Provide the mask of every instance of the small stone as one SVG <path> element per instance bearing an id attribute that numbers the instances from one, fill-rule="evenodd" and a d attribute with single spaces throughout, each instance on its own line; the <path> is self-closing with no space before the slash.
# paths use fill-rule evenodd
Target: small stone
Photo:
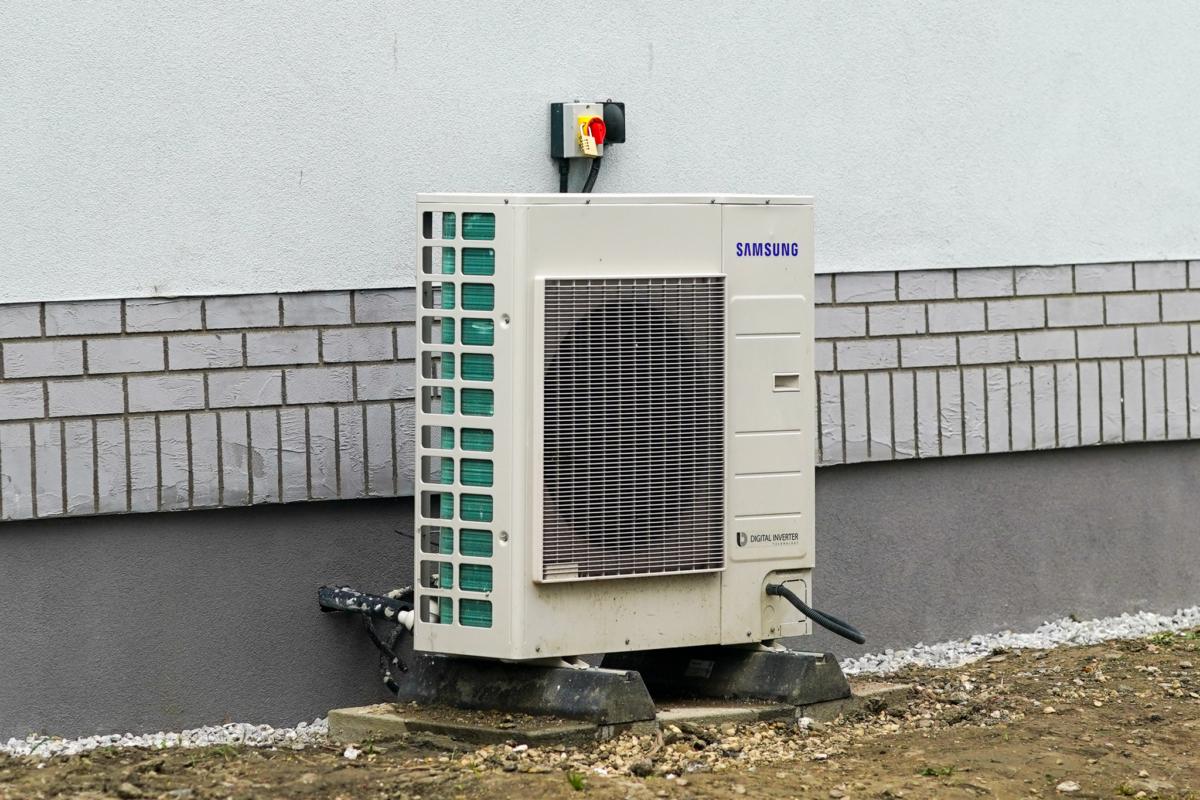
<path id="1" fill-rule="evenodd" d="M 318 779 L 318 775 L 313 772 L 305 772 L 299 777 L 299 782 L 303 784 L 310 785 L 316 783 Z"/>
<path id="2" fill-rule="evenodd" d="M 1147 770 L 1143 769 L 1138 772 L 1138 777 L 1142 778 L 1146 778 L 1150 777 L 1150 773 Z"/>
<path id="3" fill-rule="evenodd" d="M 828 754 L 824 753 L 814 753 L 811 758 L 815 761 L 825 761 L 829 758 Z"/>
<path id="4" fill-rule="evenodd" d="M 1047 705 L 1042 708 L 1042 714 L 1054 714 L 1058 711 L 1052 706 Z"/>
<path id="5" fill-rule="evenodd" d="M 117 787 L 116 791 L 117 797 L 127 799 L 140 798 L 144 795 L 140 789 L 131 783 L 127 782 L 123 782 Z"/>
<path id="6" fill-rule="evenodd" d="M 1181 660 L 1178 665 L 1180 669 L 1187 670 L 1191 670 L 1194 666 L 1192 661 L 1186 660 Z"/>
<path id="7" fill-rule="evenodd" d="M 652 761 L 648 759 L 643 759 L 633 763 L 629 769 L 630 773 L 638 777 L 647 777 L 653 774 L 654 770 L 654 765 Z"/>
<path id="8" fill-rule="evenodd" d="M 734 784 L 732 788 L 735 794 L 742 795 L 746 794 L 746 787 L 741 784 Z"/>
<path id="9" fill-rule="evenodd" d="M 1068 780 L 1060 783 L 1055 787 L 1057 791 L 1064 794 L 1071 794 L 1079 792 L 1081 788 L 1079 784 L 1074 781 Z"/>
<path id="10" fill-rule="evenodd" d="M 828 795 L 831 798 L 835 798 L 835 800 L 839 798 L 844 798 L 845 794 L 842 790 L 835 788 L 829 790 Z"/>
<path id="11" fill-rule="evenodd" d="M 518 768 L 517 762 L 513 761 L 504 761 L 502 767 L 503 771 L 508 772 L 516 772 Z"/>
<path id="12" fill-rule="evenodd" d="M 344 758 L 351 760 L 355 760 L 358 758 L 362 751 L 356 748 L 352 744 L 346 747 L 343 753 Z"/>

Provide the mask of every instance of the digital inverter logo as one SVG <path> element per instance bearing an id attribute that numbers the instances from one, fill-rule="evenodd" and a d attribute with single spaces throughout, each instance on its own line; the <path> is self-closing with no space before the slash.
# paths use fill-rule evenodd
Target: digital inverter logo
<path id="1" fill-rule="evenodd" d="M 801 253 L 798 242 L 736 242 L 736 256 L 740 258 L 745 257 L 797 257 Z"/>

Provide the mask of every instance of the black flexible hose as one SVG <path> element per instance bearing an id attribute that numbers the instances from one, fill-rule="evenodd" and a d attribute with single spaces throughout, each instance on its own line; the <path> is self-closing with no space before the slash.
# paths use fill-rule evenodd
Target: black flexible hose
<path id="1" fill-rule="evenodd" d="M 592 158 L 592 164 L 585 182 L 581 191 L 584 193 L 591 193 L 596 182 L 600 169 L 602 157 Z"/>
<path id="2" fill-rule="evenodd" d="M 559 193 L 567 193 L 569 189 L 568 181 L 570 165 L 568 158 L 559 158 Z"/>
<path id="3" fill-rule="evenodd" d="M 783 597 L 807 617 L 822 627 L 844 638 L 859 644 L 865 643 L 865 636 L 854 626 L 837 618 L 808 606 L 799 596 L 785 586 L 778 584 L 768 584 L 765 589 L 768 595 Z"/>

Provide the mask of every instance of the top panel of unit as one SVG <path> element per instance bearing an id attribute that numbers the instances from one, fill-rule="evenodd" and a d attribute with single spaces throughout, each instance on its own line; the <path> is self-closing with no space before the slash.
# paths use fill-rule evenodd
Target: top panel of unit
<path id="1" fill-rule="evenodd" d="M 513 205 L 652 204 L 680 205 L 685 204 L 774 205 L 812 205 L 814 199 L 810 196 L 729 194 L 678 194 L 532 193 L 423 193 L 416 196 L 417 203 L 500 205 L 507 203 Z"/>

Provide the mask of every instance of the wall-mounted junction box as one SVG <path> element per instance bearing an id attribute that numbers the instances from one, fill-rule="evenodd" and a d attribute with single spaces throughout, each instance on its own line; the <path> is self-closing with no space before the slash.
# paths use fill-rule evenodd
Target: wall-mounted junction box
<path id="1" fill-rule="evenodd" d="M 552 103 L 550 133 L 552 158 L 594 158 L 604 156 L 604 145 L 625 143 L 624 103 L 612 101 L 598 102 L 584 102 Z M 600 139 L 596 144 L 596 152 L 585 153 L 581 147 L 579 134 L 581 125 L 591 133 L 597 133 L 597 128 L 588 128 L 588 122 L 598 120 L 602 123 L 599 129 Z"/>

